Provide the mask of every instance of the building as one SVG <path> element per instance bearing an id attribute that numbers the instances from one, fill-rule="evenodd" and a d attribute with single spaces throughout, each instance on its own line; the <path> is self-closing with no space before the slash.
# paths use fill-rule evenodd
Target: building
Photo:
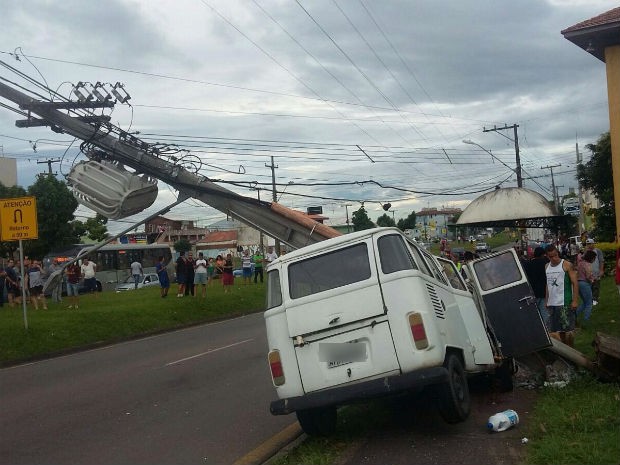
<path id="1" fill-rule="evenodd" d="M 423 208 L 420 212 L 416 212 L 416 228 L 411 232 L 411 236 L 425 240 L 436 238 L 447 238 L 449 234 L 448 227 L 454 224 L 454 218 L 463 211 L 459 208 Z"/>

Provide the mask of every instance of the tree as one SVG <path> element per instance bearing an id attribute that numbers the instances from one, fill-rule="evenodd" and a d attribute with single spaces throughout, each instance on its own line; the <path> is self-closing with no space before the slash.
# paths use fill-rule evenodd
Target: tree
<path id="1" fill-rule="evenodd" d="M 352 213 L 352 220 L 354 231 L 359 231 L 373 228 L 376 226 L 372 222 L 368 216 L 366 211 L 363 205 L 358 210 Z"/>
<path id="2" fill-rule="evenodd" d="M 592 152 L 592 157 L 587 163 L 578 165 L 577 170 L 577 179 L 584 188 L 591 190 L 600 202 L 600 208 L 590 210 L 594 213 L 595 221 L 594 234 L 599 241 L 613 241 L 615 237 L 615 215 L 614 206 L 611 144 L 610 133 L 608 132 L 601 135 L 595 144 L 589 144 L 585 147 Z"/>
<path id="3" fill-rule="evenodd" d="M 94 218 L 88 218 L 84 224 L 85 228 L 84 229 L 90 239 L 99 242 L 104 240 L 108 238 L 108 233 L 106 225 L 108 220 L 106 217 L 98 213 Z"/>
<path id="4" fill-rule="evenodd" d="M 66 184 L 53 176 L 42 175 L 37 178 L 34 184 L 29 187 L 27 193 L 37 199 L 38 240 L 28 241 L 24 246 L 26 253 L 34 257 L 41 258 L 51 250 L 68 246 L 79 242 L 80 237 L 76 233 L 71 223 L 74 218 L 74 213 L 78 204 Z"/>
<path id="5" fill-rule="evenodd" d="M 191 249 L 191 245 L 189 241 L 188 240 L 183 238 L 173 244 L 175 251 L 182 253 L 189 251 Z"/>
<path id="6" fill-rule="evenodd" d="M 376 222 L 377 226 L 384 227 L 391 227 L 396 226 L 396 224 L 393 218 L 391 217 L 386 213 L 385 213 L 379 217 Z"/>
<path id="7" fill-rule="evenodd" d="M 416 227 L 416 215 L 415 211 L 412 211 L 406 218 L 402 219 L 399 220 L 397 224 L 398 228 L 404 231 L 407 229 L 415 229 Z"/>

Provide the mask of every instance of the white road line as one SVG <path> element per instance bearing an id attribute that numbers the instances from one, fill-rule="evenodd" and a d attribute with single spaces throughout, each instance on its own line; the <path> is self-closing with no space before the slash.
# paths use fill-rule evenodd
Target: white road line
<path id="1" fill-rule="evenodd" d="M 169 366 L 184 362 L 189 360 L 209 354 L 225 349 L 232 347 L 249 342 L 255 339 L 251 338 L 228 345 L 217 348 L 198 354 L 181 359 L 168 363 L 164 366 Z"/>

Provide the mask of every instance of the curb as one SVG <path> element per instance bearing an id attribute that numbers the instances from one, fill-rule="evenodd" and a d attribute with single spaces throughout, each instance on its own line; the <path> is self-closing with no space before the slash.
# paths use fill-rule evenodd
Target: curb
<path id="1" fill-rule="evenodd" d="M 283 453 L 288 451 L 300 444 L 306 438 L 298 422 L 294 422 L 283 430 L 276 434 L 242 457 L 236 460 L 232 465 L 267 465 L 271 459 Z"/>

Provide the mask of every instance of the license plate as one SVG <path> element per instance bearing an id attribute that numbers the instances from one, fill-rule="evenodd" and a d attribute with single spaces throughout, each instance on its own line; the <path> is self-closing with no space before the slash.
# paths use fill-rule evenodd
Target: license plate
<path id="1" fill-rule="evenodd" d="M 319 343 L 319 361 L 328 363 L 328 368 L 332 368 L 359 361 L 363 361 L 367 359 L 366 348 L 366 344 L 362 342 L 349 342 L 345 343 Z"/>

